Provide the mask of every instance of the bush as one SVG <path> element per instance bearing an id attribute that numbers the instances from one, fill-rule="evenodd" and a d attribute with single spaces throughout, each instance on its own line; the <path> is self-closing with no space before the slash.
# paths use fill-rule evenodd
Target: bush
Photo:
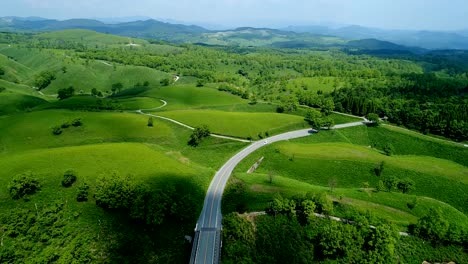
<path id="1" fill-rule="evenodd" d="M 75 92 L 75 89 L 71 86 L 68 88 L 63 88 L 58 90 L 58 94 L 57 98 L 60 100 L 63 100 L 70 97 L 74 96 Z"/>
<path id="2" fill-rule="evenodd" d="M 70 122 L 66 121 L 68 122 L 63 123 L 61 126 L 61 128 L 67 128 L 71 126 Z"/>
<path id="3" fill-rule="evenodd" d="M 171 82 L 170 78 L 165 78 L 161 80 L 160 83 L 162 86 L 168 86 L 172 83 Z"/>
<path id="4" fill-rule="evenodd" d="M 71 126 L 77 127 L 82 126 L 82 123 L 81 118 L 77 118 L 73 120 L 71 124 L 73 125 Z"/>
<path id="5" fill-rule="evenodd" d="M 6 90 L 6 88 L 2 87 L 0 87 L 0 93 Z"/>
<path id="6" fill-rule="evenodd" d="M 109 175 L 102 175 L 97 179 L 96 186 L 95 196 L 96 200 L 96 204 L 104 208 L 115 209 L 128 209 L 132 203 L 134 192 L 135 186 L 130 182 L 130 177 L 126 176 L 127 177 L 122 176 L 117 172 L 113 172 Z"/>
<path id="7" fill-rule="evenodd" d="M 367 115 L 367 119 L 373 123 L 369 124 L 372 126 L 379 126 L 381 122 L 381 121 L 378 115 L 374 113 L 370 113 Z"/>
<path id="8" fill-rule="evenodd" d="M 63 133 L 61 132 L 63 132 L 61 127 L 57 126 L 56 126 L 52 128 L 52 131 L 53 135 L 59 135 Z"/>
<path id="9" fill-rule="evenodd" d="M 41 90 L 49 86 L 52 81 L 55 80 L 55 75 L 53 72 L 47 71 L 43 71 L 35 78 L 34 85 L 38 88 L 36 89 Z"/>
<path id="10" fill-rule="evenodd" d="M 393 145 L 389 143 L 385 145 L 383 149 L 384 153 L 388 156 L 390 156 L 394 154 L 395 149 Z"/>
<path id="11" fill-rule="evenodd" d="M 199 145 L 203 139 L 209 136 L 210 134 L 210 132 L 208 126 L 204 125 L 195 128 L 192 133 L 189 140 L 188 145 L 195 147 Z"/>
<path id="12" fill-rule="evenodd" d="M 72 186 L 74 182 L 75 182 L 77 178 L 76 173 L 72 170 L 69 170 L 65 171 L 62 182 L 62 186 L 67 187 L 68 187 Z"/>
<path id="13" fill-rule="evenodd" d="M 376 176 L 381 176 L 384 169 L 385 162 L 383 161 L 376 165 L 375 169 L 374 167 L 374 172 Z"/>
<path id="14" fill-rule="evenodd" d="M 431 240 L 435 242 L 440 242 L 444 240 L 446 235 L 449 228 L 449 223 L 444 217 L 442 211 L 438 208 L 431 208 L 427 214 L 419 219 L 416 225 L 414 225 L 414 229 L 413 231 L 415 235 L 421 238 Z"/>
<path id="15" fill-rule="evenodd" d="M 88 200 L 88 194 L 89 186 L 85 183 L 82 184 L 82 185 L 78 187 L 77 200 L 79 202 L 83 202 Z"/>
<path id="16" fill-rule="evenodd" d="M 153 117 L 149 117 L 148 120 L 147 126 L 149 127 L 153 127 Z"/>
<path id="17" fill-rule="evenodd" d="M 27 195 L 29 195 L 33 194 L 39 190 L 40 190 L 41 186 L 39 182 L 30 171 L 22 174 L 16 175 L 12 181 L 8 186 L 9 191 L 10 195 L 13 199 L 20 199 Z"/>

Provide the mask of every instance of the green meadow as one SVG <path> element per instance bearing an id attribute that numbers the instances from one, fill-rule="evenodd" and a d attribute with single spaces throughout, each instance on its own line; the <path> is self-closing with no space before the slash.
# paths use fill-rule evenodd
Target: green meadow
<path id="1" fill-rule="evenodd" d="M 159 115 L 177 120 L 195 127 L 206 124 L 210 129 L 214 133 L 244 138 L 257 138 L 258 134 L 261 133 L 263 138 L 265 132 L 271 135 L 302 128 L 306 128 L 307 124 L 302 117 L 291 115 L 272 113 L 246 113 L 226 112 L 206 110 L 180 110 L 178 111 L 170 111 L 158 113 Z"/>
<path id="2" fill-rule="evenodd" d="M 309 191 L 316 192 L 326 191 L 331 194 L 339 204 L 345 204 L 363 210 L 369 210 L 379 216 L 392 220 L 403 229 L 410 224 L 414 224 L 417 218 L 423 216 L 430 207 L 439 207 L 453 219 L 465 219 L 460 222 L 466 225 L 467 221 L 466 193 L 468 192 L 468 169 L 464 163 L 468 150 L 449 143 L 436 140 L 427 140 L 421 137 L 385 127 L 373 127 L 360 126 L 338 130 L 325 131 L 303 138 L 273 144 L 258 150 L 243 161 L 236 169 L 235 178 L 247 183 L 249 195 L 248 207 L 252 210 L 263 210 L 274 193 L 280 193 L 290 196 L 304 194 Z M 402 179 L 408 178 L 414 181 L 415 189 L 408 194 L 394 192 L 376 191 L 377 182 L 387 176 L 392 176 Z M 389 138 L 395 147 L 395 154 L 390 156 L 385 155 L 381 148 Z M 252 175 L 245 172 L 261 157 L 265 157 L 258 169 Z M 384 168 L 380 176 L 376 176 L 374 169 L 383 162 Z M 410 209 L 408 204 L 413 203 L 416 198 L 417 202 L 416 208 Z M 368 188 L 363 188 L 364 183 L 369 184 Z M 270 184 L 270 175 L 273 179 Z M 338 210 L 338 214 L 344 214 Z"/>

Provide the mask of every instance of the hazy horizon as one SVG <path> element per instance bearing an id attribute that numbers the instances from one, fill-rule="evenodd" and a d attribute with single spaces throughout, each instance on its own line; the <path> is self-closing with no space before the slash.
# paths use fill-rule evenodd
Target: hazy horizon
<path id="1" fill-rule="evenodd" d="M 186 0 L 174 0 L 169 2 L 157 0 L 126 1 L 120 0 L 83 0 L 79 2 L 66 0 L 19 0 L 1 4 L 0 16 L 39 17 L 62 20 L 76 18 L 85 18 L 94 19 L 132 17 L 146 17 L 166 21 L 201 25 L 207 27 L 239 27 L 243 26 L 264 27 L 273 27 L 302 26 L 322 24 L 331 25 L 357 25 L 375 28 L 403 30 L 425 30 L 450 31 L 468 29 L 468 21 L 463 18 L 468 8 L 468 2 L 461 0 L 453 0 L 449 6 L 444 1 L 436 0 L 414 0 L 409 3 L 403 0 L 383 1 L 361 0 L 352 1 L 340 0 L 292 0 L 288 1 L 272 0 L 201 0 L 196 3 Z"/>

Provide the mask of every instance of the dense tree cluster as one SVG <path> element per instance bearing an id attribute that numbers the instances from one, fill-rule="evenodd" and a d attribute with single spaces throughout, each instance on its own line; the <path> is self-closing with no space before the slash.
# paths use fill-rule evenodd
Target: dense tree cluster
<path id="1" fill-rule="evenodd" d="M 44 71 L 37 75 L 34 82 L 34 86 L 39 90 L 41 90 L 49 86 L 52 81 L 55 80 L 56 77 L 54 73 L 50 71 Z"/>
<path id="2" fill-rule="evenodd" d="M 316 263 L 320 262 L 357 263 L 398 263 L 395 254 L 395 249 L 399 236 L 395 229 L 391 224 L 383 222 L 371 229 L 367 220 L 363 218 L 351 225 L 320 218 L 312 218 L 307 222 L 300 223 L 299 218 L 288 214 L 282 214 L 275 216 L 261 216 L 249 221 L 245 218 L 233 213 L 223 217 L 223 238 L 226 245 L 223 249 L 223 262 L 228 263 Z"/>
<path id="3" fill-rule="evenodd" d="M 432 74 L 423 74 L 421 75 L 413 74 L 403 76 L 408 80 L 400 86 L 395 85 L 384 89 L 361 88 L 345 88 L 332 92 L 338 111 L 342 111 L 362 116 L 372 113 L 377 113 L 382 117 L 387 117 L 390 122 L 400 125 L 404 125 L 409 128 L 418 130 L 424 133 L 431 133 L 448 137 L 457 140 L 466 140 L 468 137 L 468 102 L 465 95 L 468 94 L 468 79 L 464 78 L 456 79 L 444 79 L 438 78 Z"/>
<path id="4" fill-rule="evenodd" d="M 182 195 L 178 191 L 176 186 L 169 185 L 162 189 L 155 190 L 144 184 L 140 184 L 133 182 L 129 176 L 122 176 L 117 172 L 113 172 L 108 175 L 101 175 L 97 180 L 94 196 L 96 200 L 96 204 L 104 208 L 124 210 L 128 211 L 130 217 L 143 222 L 148 225 L 160 225 L 166 220 L 175 220 L 179 222 L 185 222 L 194 219 L 194 216 L 198 211 L 192 209 L 198 207 L 196 194 L 192 191 Z"/>
<path id="5" fill-rule="evenodd" d="M 454 222 L 450 223 L 444 216 L 442 212 L 439 208 L 430 208 L 427 214 L 419 219 L 417 223 L 411 227 L 412 231 L 415 235 L 419 237 L 430 241 L 436 244 L 456 244 L 461 245 L 468 246 L 468 229 L 463 227 L 458 223 Z"/>

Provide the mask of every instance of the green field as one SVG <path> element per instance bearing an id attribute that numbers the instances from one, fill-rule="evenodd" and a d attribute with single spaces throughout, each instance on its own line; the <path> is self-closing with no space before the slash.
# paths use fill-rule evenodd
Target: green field
<path id="1" fill-rule="evenodd" d="M 468 190 L 468 169 L 463 163 L 467 150 L 454 145 L 436 140 L 429 140 L 381 127 L 358 126 L 339 130 L 323 131 L 305 138 L 296 139 L 289 142 L 279 142 L 261 149 L 248 157 L 237 167 L 235 177 L 247 183 L 249 187 L 249 201 L 248 205 L 251 210 L 263 210 L 274 193 L 279 192 L 289 196 L 306 193 L 308 191 L 318 192 L 323 191 L 330 191 L 330 180 L 335 183 L 333 195 L 338 202 L 363 210 L 369 210 L 377 215 L 392 220 L 404 229 L 408 224 L 415 223 L 416 218 L 423 216 L 428 209 L 435 206 L 443 208 L 445 215 L 451 215 L 453 219 L 466 219 L 460 222 L 468 226 L 466 202 L 466 194 Z M 409 194 L 381 192 L 375 192 L 376 183 L 386 176 L 394 176 L 401 179 L 410 177 L 415 183 L 415 190 Z M 386 156 L 380 148 L 383 142 L 377 143 L 384 139 L 393 139 L 396 155 Z M 254 174 L 244 173 L 261 157 L 265 158 Z M 376 176 L 373 169 L 383 161 L 384 169 L 380 177 Z M 413 201 L 417 197 L 417 207 L 409 210 L 408 204 Z M 362 189 L 363 182 L 369 182 L 370 189 Z M 273 183 L 269 183 L 269 175 L 273 175 Z"/>
<path id="2" fill-rule="evenodd" d="M 171 110 L 188 109 L 216 106 L 240 104 L 243 103 L 247 104 L 249 102 L 237 96 L 218 91 L 215 89 L 204 87 L 196 87 L 193 85 L 186 85 L 182 83 L 176 83 L 176 84 L 170 86 L 153 89 L 149 89 L 145 91 L 135 91 L 136 95 L 141 96 L 147 96 L 149 97 L 163 99 L 168 102 L 168 106 L 162 110 Z M 181 82 L 184 79 L 182 76 Z"/>
<path id="3" fill-rule="evenodd" d="M 324 133 L 319 133 L 311 137 L 303 138 L 294 140 L 294 142 L 301 143 L 311 143 L 338 142 L 349 143 L 374 148 L 382 151 L 385 145 L 392 144 L 395 150 L 394 154 L 399 155 L 414 155 L 429 156 L 453 161 L 462 165 L 468 166 L 468 148 L 462 146 L 451 142 L 438 140 L 437 138 L 430 137 L 403 129 L 396 127 L 386 125 L 379 127 L 371 127 L 361 126 L 336 130 Z"/>
<path id="4" fill-rule="evenodd" d="M 29 86 L 33 86 L 35 77 L 39 73 L 46 70 L 54 73 L 56 78 L 43 92 L 46 94 L 56 94 L 58 89 L 74 86 L 76 93 L 84 92 L 89 93 L 91 89 L 95 88 L 104 93 L 110 93 L 112 84 L 122 82 L 124 89 L 132 87 L 137 84 L 147 82 L 152 86 L 159 85 L 160 79 L 172 77 L 171 75 L 154 69 L 140 66 L 124 65 L 97 60 L 86 60 L 76 57 L 76 55 L 70 52 L 63 52 L 59 50 L 51 50 L 39 51 L 35 49 L 29 49 L 15 47 L 11 47 L 0 50 L 0 62 L 4 61 L 6 74 L 4 79 L 13 82 L 18 81 Z M 13 60 L 5 58 L 9 55 Z"/>
<path id="5" fill-rule="evenodd" d="M 159 112 L 159 115 L 171 118 L 195 127 L 205 124 L 208 126 L 213 133 L 244 138 L 257 138 L 258 134 L 267 132 L 271 135 L 297 129 L 306 128 L 307 124 L 302 117 L 291 115 L 272 113 L 245 113 L 227 112 L 204 110 L 182 110 L 178 111 Z"/>
<path id="6" fill-rule="evenodd" d="M 451 206 L 433 199 L 421 197 L 417 198 L 417 206 L 412 210 L 408 208 L 407 204 L 413 201 L 415 196 L 397 193 L 379 192 L 365 192 L 358 188 L 336 188 L 332 194 L 334 200 L 340 204 L 350 205 L 354 208 L 363 211 L 369 210 L 374 215 L 390 220 L 398 225 L 401 230 L 405 230 L 409 224 L 414 224 L 418 218 L 426 214 L 428 209 L 434 207 L 441 208 L 448 219 L 458 224 L 468 227 L 468 217 L 464 214 Z M 267 174 L 258 173 L 248 174 L 239 172 L 235 174 L 235 177 L 243 181 L 249 186 L 248 193 L 248 209 L 254 211 L 263 211 L 275 193 L 280 193 L 286 196 L 304 195 L 308 192 L 316 193 L 329 191 L 330 187 L 320 186 L 278 175 L 274 175 L 273 183 L 269 183 Z M 340 214 L 338 211 L 337 216 L 346 216 Z"/>
<path id="7" fill-rule="evenodd" d="M 85 45 L 91 46 L 96 45 L 118 45 L 123 46 L 132 43 L 141 45 L 149 43 L 141 39 L 138 39 L 118 36 L 107 34 L 98 33 L 94 31 L 77 29 L 67 30 L 55 32 L 50 32 L 38 34 L 37 38 L 41 39 L 60 42 L 61 41 L 66 41 L 76 43 L 81 43 Z"/>
<path id="8" fill-rule="evenodd" d="M 37 106 L 48 103 L 43 99 L 34 96 L 22 94 L 13 93 L 9 92 L 2 92 L 0 95 L 0 116 L 7 114 L 10 114 L 18 112 L 22 112 L 26 110 L 29 110 Z"/>

